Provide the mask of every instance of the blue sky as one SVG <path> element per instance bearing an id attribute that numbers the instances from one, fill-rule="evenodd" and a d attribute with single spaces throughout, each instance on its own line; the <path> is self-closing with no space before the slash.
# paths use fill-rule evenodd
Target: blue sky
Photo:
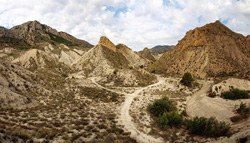
<path id="1" fill-rule="evenodd" d="M 121 43 L 125 44 L 135 51 L 142 50 L 145 46 L 150 48 L 156 45 L 175 45 L 185 34 L 188 30 L 219 20 L 224 24 L 234 31 L 246 35 L 250 35 L 250 0 L 165 0 L 156 0 L 152 1 L 146 0 L 35 0 L 0 0 L 0 25 L 9 28 L 13 26 L 18 25 L 31 20 L 37 20 L 44 24 L 48 25 L 60 31 L 64 31 L 76 37 L 87 41 L 95 45 L 98 43 L 100 36 L 106 36 L 116 44 Z"/>

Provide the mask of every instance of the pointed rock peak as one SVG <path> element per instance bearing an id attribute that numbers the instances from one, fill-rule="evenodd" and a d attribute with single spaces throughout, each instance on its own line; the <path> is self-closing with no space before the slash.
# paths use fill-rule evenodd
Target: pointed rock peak
<path id="1" fill-rule="evenodd" d="M 32 26 L 44 25 L 39 22 L 40 21 L 35 20 L 33 21 L 29 21 L 20 25 L 21 27 L 23 25 L 24 27 L 26 25 L 27 26 L 33 27 Z"/>
<path id="2" fill-rule="evenodd" d="M 131 51 L 133 51 L 131 49 L 124 44 L 118 43 L 120 44 L 116 45 L 117 51 L 118 52 L 122 53 L 123 55 L 126 54 L 127 54 Z"/>
<path id="3" fill-rule="evenodd" d="M 35 20 L 33 21 L 29 21 L 26 23 L 35 24 L 41 24 L 39 21 Z"/>
<path id="4" fill-rule="evenodd" d="M 116 47 L 107 37 L 103 36 L 101 38 L 100 36 L 99 45 L 102 45 L 106 47 L 115 52 L 116 52 L 117 48 L 116 50 Z"/>
<path id="5" fill-rule="evenodd" d="M 32 22 L 37 23 L 41 23 L 39 21 L 35 20 Z"/>
<path id="6" fill-rule="evenodd" d="M 146 47 L 142 50 L 145 52 L 150 52 L 151 54 L 150 50 Z"/>
<path id="7" fill-rule="evenodd" d="M 217 20 L 213 23 L 218 24 L 223 24 L 219 21 L 221 20 Z"/>
<path id="8" fill-rule="evenodd" d="M 141 51 L 141 53 L 147 55 L 145 54 L 152 55 L 151 51 L 146 47 L 142 50 L 144 51 Z"/>
<path id="9" fill-rule="evenodd" d="M 147 47 L 143 49 L 144 50 L 139 53 L 141 56 L 142 57 L 152 61 L 155 61 L 155 59 L 149 49 Z"/>
<path id="10" fill-rule="evenodd" d="M 227 26 L 226 26 L 218 20 L 215 21 L 215 22 L 207 24 L 204 26 L 200 28 L 205 28 L 209 29 L 214 30 L 217 28 L 230 30 L 231 31 L 228 27 L 227 29 Z"/>

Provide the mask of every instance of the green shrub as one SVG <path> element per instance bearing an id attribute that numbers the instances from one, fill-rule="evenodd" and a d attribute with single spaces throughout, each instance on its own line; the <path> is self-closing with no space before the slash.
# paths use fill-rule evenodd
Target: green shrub
<path id="1" fill-rule="evenodd" d="M 241 102 L 240 106 L 237 110 L 238 113 L 243 113 L 244 112 L 249 113 L 250 112 L 249 108 L 247 108 L 246 104 Z"/>
<path id="2" fill-rule="evenodd" d="M 171 127 L 175 126 L 179 126 L 181 125 L 183 121 L 183 117 L 181 115 L 174 111 L 170 112 L 167 112 L 162 115 L 158 118 L 158 122 L 161 128 L 164 129 L 169 126 Z"/>
<path id="3" fill-rule="evenodd" d="M 183 117 L 179 114 L 177 112 L 173 111 L 174 112 L 170 112 L 166 114 L 169 122 L 169 125 L 170 127 L 175 126 L 180 126 L 181 125 L 183 121 Z"/>
<path id="4" fill-rule="evenodd" d="M 227 124 L 224 122 L 220 122 L 218 121 L 214 118 L 196 117 L 192 120 L 189 120 L 187 126 L 188 124 L 188 129 L 190 133 L 203 136 L 211 137 L 215 137 L 224 136 L 228 134 L 230 128 L 229 124 Z"/>
<path id="5" fill-rule="evenodd" d="M 191 74 L 192 73 L 186 72 L 183 76 L 180 82 L 184 85 L 190 87 L 192 87 L 192 83 L 194 80 Z"/>
<path id="6" fill-rule="evenodd" d="M 222 97 L 226 99 L 236 100 L 237 99 L 248 99 L 249 98 L 249 94 L 245 91 L 237 89 L 233 89 L 230 91 L 228 91 L 222 94 Z"/>
<path id="7" fill-rule="evenodd" d="M 167 128 L 169 123 L 168 118 L 165 112 L 163 115 L 158 118 L 158 122 L 161 128 L 163 129 Z"/>
<path id="8" fill-rule="evenodd" d="M 68 76 L 68 75 L 64 73 L 64 74 L 61 75 L 62 77 L 67 78 Z"/>
<path id="9" fill-rule="evenodd" d="M 182 116 L 188 116 L 187 112 L 185 111 L 187 110 L 183 110 L 181 113 Z"/>
<path id="10" fill-rule="evenodd" d="M 164 97 L 161 99 L 159 99 L 154 102 L 154 103 L 149 105 L 148 108 L 149 112 L 158 117 L 162 115 L 164 114 L 162 113 L 173 111 L 177 110 L 176 109 L 176 108 L 173 103 L 174 102 L 170 101 L 168 97 Z"/>
<path id="11" fill-rule="evenodd" d="M 232 122 L 237 122 L 243 119 L 245 119 L 249 117 L 250 115 L 250 107 L 246 107 L 248 106 L 246 104 L 241 102 L 240 106 L 239 107 L 236 111 L 237 111 L 238 115 L 236 115 L 230 118 Z"/>

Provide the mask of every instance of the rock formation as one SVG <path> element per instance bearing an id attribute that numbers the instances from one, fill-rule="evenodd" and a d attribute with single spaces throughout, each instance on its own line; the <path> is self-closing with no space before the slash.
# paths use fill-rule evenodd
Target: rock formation
<path id="1" fill-rule="evenodd" d="M 15 38 L 15 34 L 11 31 L 3 27 L 0 27 L 0 37 L 8 37 Z"/>
<path id="2" fill-rule="evenodd" d="M 172 49 L 165 53 L 159 60 L 149 67 L 149 70 L 155 72 L 159 73 L 176 74 L 181 75 L 186 72 L 190 72 L 196 77 L 203 78 L 207 77 L 222 76 L 229 76 L 229 75 L 249 77 L 250 55 L 250 44 L 246 37 L 240 34 L 236 33 L 232 31 L 220 22 L 216 20 L 216 22 L 208 24 L 202 27 L 197 28 L 193 30 L 188 31 L 183 39 L 179 41 L 175 48 Z"/>
<path id="3" fill-rule="evenodd" d="M 64 32 L 59 32 L 51 27 L 41 23 L 37 21 L 30 21 L 25 23 L 14 27 L 9 30 L 17 36 L 15 37 L 18 37 L 22 39 L 32 46 L 36 45 L 41 42 L 45 42 L 43 41 L 54 43 L 52 44 L 59 43 L 63 43 L 69 45 L 82 45 L 83 47 L 90 48 L 94 46 L 92 45 L 87 42 L 83 40 L 78 39 Z"/>
<path id="4" fill-rule="evenodd" d="M 101 38 L 100 36 L 99 45 L 100 45 L 104 46 L 115 52 L 116 52 L 116 47 L 107 37 L 103 36 Z"/>
<path id="5" fill-rule="evenodd" d="M 150 49 L 150 52 L 154 55 L 162 54 L 175 47 L 176 46 L 170 45 L 158 45 Z"/>
<path id="6" fill-rule="evenodd" d="M 152 54 L 148 48 L 144 48 L 143 51 L 142 51 L 139 53 L 141 57 L 142 57 L 149 60 L 154 62 L 155 60 L 155 59 Z"/>

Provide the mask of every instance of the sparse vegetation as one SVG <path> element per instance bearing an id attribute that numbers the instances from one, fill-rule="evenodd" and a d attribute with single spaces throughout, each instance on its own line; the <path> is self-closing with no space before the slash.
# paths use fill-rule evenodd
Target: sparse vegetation
<path id="1" fill-rule="evenodd" d="M 161 129 L 166 129 L 169 127 L 179 127 L 183 125 L 185 125 L 191 134 L 194 134 L 202 136 L 211 137 L 215 137 L 224 136 L 228 135 L 230 127 L 230 125 L 224 122 L 217 121 L 215 118 L 195 117 L 194 119 L 189 119 L 191 120 L 185 119 L 184 121 L 184 116 L 187 116 L 185 109 L 181 114 L 177 113 L 176 108 L 173 104 L 172 100 L 171 102 L 167 97 L 164 97 L 164 98 L 156 100 L 154 103 L 149 105 L 148 108 L 149 112 L 153 114 L 153 115 L 157 117 L 157 122 L 158 122 Z"/>
<path id="2" fill-rule="evenodd" d="M 224 136 L 228 135 L 230 127 L 230 125 L 224 122 L 217 121 L 215 118 L 195 117 L 194 119 L 190 120 L 187 121 L 187 127 L 190 133 L 193 134 L 209 137 L 215 137 Z"/>
<path id="3" fill-rule="evenodd" d="M 75 44 L 63 38 L 48 32 L 47 35 L 48 33 L 52 41 L 51 42 L 54 46 L 56 41 L 56 43 L 61 43 L 66 45 L 69 46 L 78 46 L 78 44 Z"/>
<path id="4" fill-rule="evenodd" d="M 184 85 L 190 87 L 192 87 L 192 84 L 194 80 L 191 74 L 192 73 L 186 72 L 183 76 L 180 82 Z"/>
<path id="5" fill-rule="evenodd" d="M 96 100 L 100 100 L 104 102 L 118 102 L 120 98 L 121 100 L 122 98 L 123 97 L 118 94 L 113 92 L 111 92 L 103 89 L 89 88 L 91 87 L 86 87 L 81 89 L 81 94 L 86 96 L 92 99 Z"/>
<path id="6" fill-rule="evenodd" d="M 238 109 L 236 109 L 236 113 L 237 111 L 238 115 L 236 115 L 230 118 L 232 122 L 237 122 L 243 119 L 247 119 L 250 115 L 250 106 L 247 106 L 246 103 L 242 103 L 242 101 Z"/>
<path id="7" fill-rule="evenodd" d="M 9 46 L 13 46 L 18 49 L 20 48 L 18 47 L 27 47 L 25 48 L 30 47 L 29 45 L 22 40 L 14 38 L 8 37 L 0 37 L 0 44 L 3 43 L 9 44 L 7 45 Z M 20 50 L 22 50 L 21 48 Z"/>
<path id="8" fill-rule="evenodd" d="M 173 103 L 174 102 L 170 101 L 168 97 L 164 97 L 161 99 L 157 99 L 159 100 L 154 101 L 154 103 L 149 105 L 148 108 L 149 112 L 158 117 L 162 115 L 166 112 L 168 112 L 175 111 L 176 109 L 176 108 Z"/>
<path id="9" fill-rule="evenodd" d="M 182 115 L 177 113 L 177 109 L 173 103 L 173 102 L 168 99 L 168 97 L 164 97 L 161 99 L 157 99 L 159 100 L 154 101 L 154 103 L 149 105 L 148 108 L 149 112 L 155 116 L 157 117 L 157 121 L 162 129 L 165 129 L 169 127 L 177 127 L 181 125 L 183 121 L 183 117 Z"/>
<path id="10" fill-rule="evenodd" d="M 223 98 L 228 99 L 234 100 L 241 99 L 248 99 L 249 97 L 249 96 L 248 92 L 241 90 L 237 89 L 233 89 L 230 91 L 224 92 L 222 95 Z"/>

